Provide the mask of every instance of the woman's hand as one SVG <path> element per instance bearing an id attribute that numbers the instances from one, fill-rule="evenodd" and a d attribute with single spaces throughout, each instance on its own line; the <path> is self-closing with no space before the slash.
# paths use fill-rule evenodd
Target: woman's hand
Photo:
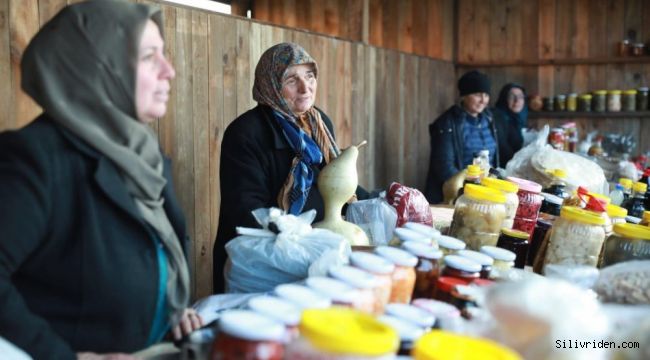
<path id="1" fill-rule="evenodd" d="M 140 359 L 131 355 L 122 353 L 99 354 L 87 352 L 82 353 L 77 353 L 77 359 L 80 360 L 136 360 Z"/>
<path id="2" fill-rule="evenodd" d="M 186 308 L 181 317 L 179 324 L 172 328 L 172 335 L 175 340 L 179 340 L 184 336 L 188 335 L 192 332 L 202 327 L 203 323 L 201 318 L 195 310 L 191 308 Z"/>

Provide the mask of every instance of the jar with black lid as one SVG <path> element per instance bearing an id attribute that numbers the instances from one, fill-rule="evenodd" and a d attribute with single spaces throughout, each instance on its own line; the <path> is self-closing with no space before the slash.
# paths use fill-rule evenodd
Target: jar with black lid
<path id="1" fill-rule="evenodd" d="M 528 233 L 521 231 L 511 229 L 503 228 L 501 234 L 497 243 L 497 247 L 512 251 L 516 256 L 514 263 L 514 267 L 522 269 L 524 268 L 528 254 L 529 245 L 528 240 Z"/>

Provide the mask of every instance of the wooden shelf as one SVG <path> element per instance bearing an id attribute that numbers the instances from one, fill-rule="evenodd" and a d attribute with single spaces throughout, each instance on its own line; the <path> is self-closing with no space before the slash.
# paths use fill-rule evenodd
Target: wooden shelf
<path id="1" fill-rule="evenodd" d="M 621 112 L 570 112 L 566 111 L 562 112 L 530 111 L 529 114 L 529 118 L 601 118 L 640 118 L 645 117 L 650 118 L 650 111 Z"/>
<path id="2" fill-rule="evenodd" d="M 537 66 L 560 65 L 600 65 L 615 64 L 638 63 L 650 63 L 650 56 L 629 56 L 627 57 L 605 57 L 583 58 L 553 59 L 527 60 L 508 61 L 500 62 L 493 61 L 485 62 L 458 62 L 456 66 L 465 67 L 495 67 L 518 66 Z"/>

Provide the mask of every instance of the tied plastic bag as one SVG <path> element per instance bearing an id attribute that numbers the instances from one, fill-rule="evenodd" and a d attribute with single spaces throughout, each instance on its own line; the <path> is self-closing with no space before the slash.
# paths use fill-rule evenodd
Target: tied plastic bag
<path id="1" fill-rule="evenodd" d="M 386 199 L 388 203 L 396 209 L 398 217 L 397 222 L 397 227 L 401 227 L 407 222 L 413 222 L 433 226 L 433 221 L 430 206 L 425 196 L 419 190 L 402 185 L 394 181 L 389 187 Z"/>
<path id="2" fill-rule="evenodd" d="M 608 302 L 624 304 L 650 304 L 650 260 L 644 260 L 640 261 L 632 261 L 624 262 L 603 268 L 600 272 L 600 276 L 594 286 L 594 290 L 598 293 L 603 302 Z"/>
<path id="3" fill-rule="evenodd" d="M 329 266 L 346 263 L 352 248 L 348 241 L 340 235 L 324 229 L 313 229 L 311 225 L 317 212 L 313 209 L 298 216 L 287 214 L 276 208 L 269 209 L 258 209 L 252 212 L 256 220 L 264 228 L 260 229 L 237 227 L 238 237 L 225 244 L 229 258 L 225 273 L 226 291 L 230 293 L 246 293 L 271 291 L 277 285 L 301 280 L 307 277 L 312 265 L 319 264 L 320 271 L 311 271 L 316 274 L 323 272 L 324 265 L 319 260 L 325 256 Z"/>
<path id="4" fill-rule="evenodd" d="M 358 201 L 349 204 L 346 214 L 346 220 L 359 226 L 365 232 L 369 239 L 371 245 L 379 246 L 388 244 L 392 237 L 392 233 L 396 227 L 398 217 L 395 208 L 389 205 L 385 198 L 385 192 L 382 192 L 379 197 L 371 199 Z"/>

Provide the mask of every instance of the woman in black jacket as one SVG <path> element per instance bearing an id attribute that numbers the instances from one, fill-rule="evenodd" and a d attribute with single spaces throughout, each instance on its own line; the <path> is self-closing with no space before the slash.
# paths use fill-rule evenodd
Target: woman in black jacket
<path id="1" fill-rule="evenodd" d="M 214 278 L 214 293 L 222 293 L 225 287 L 223 273 L 227 256 L 224 245 L 236 236 L 235 226 L 258 227 L 250 211 L 260 208 L 277 207 L 295 215 L 311 209 L 317 210 L 316 222 L 323 218 L 323 200 L 316 186 L 316 182 L 320 169 L 340 154 L 335 138 L 332 123 L 324 112 L 314 106 L 317 87 L 318 69 L 316 61 L 299 45 L 291 43 L 280 43 L 266 50 L 256 66 L 253 96 L 258 106 L 241 115 L 230 124 L 224 134 L 221 150 L 220 177 L 221 199 L 218 232 L 213 251 Z M 359 198 L 367 197 L 366 191 L 358 187 L 357 194 Z"/>
<path id="2" fill-rule="evenodd" d="M 90 353 L 133 352 L 159 341 L 172 325 L 176 338 L 202 325 L 195 312 L 186 310 L 190 293 L 189 274 L 183 246 L 187 239 L 183 215 L 177 202 L 171 182 L 169 162 L 161 154 L 157 140 L 148 124 L 165 114 L 170 83 L 175 71 L 163 54 L 161 11 L 154 7 L 122 1 L 94 0 L 66 7 L 41 29 L 26 48 L 21 64 L 23 89 L 43 108 L 43 114 L 23 129 L 0 133 L 0 308 L 0 335 L 38 359 L 104 358 Z"/>
<path id="3" fill-rule="evenodd" d="M 496 126 L 501 137 L 502 141 L 499 142 L 500 167 L 505 168 L 506 164 L 523 145 L 523 138 L 522 131 L 527 127 L 528 109 L 526 102 L 526 94 L 525 90 L 522 86 L 512 83 L 508 83 L 501 90 L 493 111 Z"/>

